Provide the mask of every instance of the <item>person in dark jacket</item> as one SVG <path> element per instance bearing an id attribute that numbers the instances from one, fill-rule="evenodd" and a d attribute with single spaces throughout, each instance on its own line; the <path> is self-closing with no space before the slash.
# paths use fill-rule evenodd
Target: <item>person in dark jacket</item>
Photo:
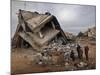
<path id="1" fill-rule="evenodd" d="M 73 49 L 70 54 L 71 59 L 74 61 L 75 61 L 75 55 Z"/>
<path id="2" fill-rule="evenodd" d="M 80 59 L 83 59 L 83 50 L 84 49 L 80 48 Z"/>
<path id="3" fill-rule="evenodd" d="M 81 59 L 83 58 L 83 51 L 79 44 L 78 43 L 77 48 L 78 58 Z"/>
<path id="4" fill-rule="evenodd" d="M 80 48 L 81 48 L 79 44 L 78 43 L 77 48 L 78 57 L 80 60 Z"/>
<path id="5" fill-rule="evenodd" d="M 87 62 L 89 58 L 88 55 L 89 47 L 87 46 L 84 47 L 85 53 L 85 55 Z"/>

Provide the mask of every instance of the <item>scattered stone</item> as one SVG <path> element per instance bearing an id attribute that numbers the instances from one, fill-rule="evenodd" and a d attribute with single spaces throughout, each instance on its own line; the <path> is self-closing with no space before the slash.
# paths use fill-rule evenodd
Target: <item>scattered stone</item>
<path id="1" fill-rule="evenodd" d="M 87 65 L 87 63 L 83 62 L 79 62 L 81 63 L 77 64 L 77 67 L 81 68 L 82 67 L 86 67 Z"/>
<path id="2" fill-rule="evenodd" d="M 65 64 L 65 67 L 69 66 L 69 63 L 67 61 Z"/>

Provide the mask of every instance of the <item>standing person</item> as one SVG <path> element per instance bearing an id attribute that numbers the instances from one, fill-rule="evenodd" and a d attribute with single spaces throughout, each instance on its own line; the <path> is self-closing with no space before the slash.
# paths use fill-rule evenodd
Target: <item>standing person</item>
<path id="1" fill-rule="evenodd" d="M 80 50 L 80 59 L 83 59 L 83 51 L 81 47 Z"/>
<path id="2" fill-rule="evenodd" d="M 83 58 L 83 51 L 79 44 L 78 43 L 77 48 L 78 58 L 81 59 Z"/>
<path id="3" fill-rule="evenodd" d="M 73 49 L 70 54 L 71 59 L 74 61 L 75 61 L 75 55 Z"/>
<path id="4" fill-rule="evenodd" d="M 89 47 L 87 46 L 84 47 L 85 51 L 85 55 L 87 62 L 88 60 L 88 55 Z"/>
<path id="5" fill-rule="evenodd" d="M 77 48 L 78 57 L 80 60 L 80 48 L 81 48 L 79 44 L 78 43 Z"/>

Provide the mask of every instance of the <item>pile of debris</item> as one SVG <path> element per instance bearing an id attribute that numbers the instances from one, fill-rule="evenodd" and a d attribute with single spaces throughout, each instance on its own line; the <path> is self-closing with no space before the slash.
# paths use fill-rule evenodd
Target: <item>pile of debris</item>
<path id="1" fill-rule="evenodd" d="M 92 38 L 96 39 L 96 27 L 91 27 L 93 28 L 89 28 L 88 31 L 87 31 L 83 34 L 86 35 L 90 38 Z"/>
<path id="2" fill-rule="evenodd" d="M 80 33 L 76 36 L 81 37 L 85 37 L 90 38 L 96 40 L 96 27 L 95 26 L 93 27 L 88 29 L 87 31 L 83 32 L 78 32 Z"/>
<path id="3" fill-rule="evenodd" d="M 71 34 L 73 33 L 65 32 L 65 34 L 67 37 L 69 41 L 70 42 L 74 42 L 76 39 L 76 35 Z"/>
<path id="4" fill-rule="evenodd" d="M 76 43 L 69 43 L 65 45 L 59 44 L 61 43 L 54 42 L 54 40 L 52 41 L 47 45 L 49 46 L 45 46 L 40 53 L 39 56 L 39 59 L 37 63 L 38 64 L 52 65 L 64 65 L 66 61 L 67 62 L 68 62 L 72 60 L 70 56 L 72 49 L 74 52 L 75 58 L 79 57 L 78 56 L 76 49 Z M 36 54 L 37 55 L 38 57 L 38 54 Z"/>

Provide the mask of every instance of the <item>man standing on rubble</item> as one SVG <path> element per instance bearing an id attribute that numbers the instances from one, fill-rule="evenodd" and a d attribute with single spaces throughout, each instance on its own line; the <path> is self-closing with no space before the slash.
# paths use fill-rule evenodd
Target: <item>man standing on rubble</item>
<path id="1" fill-rule="evenodd" d="M 70 54 L 71 59 L 74 61 L 75 61 L 75 55 L 73 49 Z"/>
<path id="2" fill-rule="evenodd" d="M 83 59 L 83 50 L 81 46 L 80 51 L 80 59 Z"/>
<path id="3" fill-rule="evenodd" d="M 77 48 L 78 57 L 80 60 L 80 48 L 81 48 L 79 44 L 78 43 Z"/>
<path id="4" fill-rule="evenodd" d="M 78 58 L 81 59 L 83 58 L 83 53 L 82 49 L 78 43 L 77 48 Z"/>
<path id="5" fill-rule="evenodd" d="M 87 62 L 88 60 L 88 55 L 89 47 L 87 46 L 84 47 L 85 51 L 85 55 Z"/>

